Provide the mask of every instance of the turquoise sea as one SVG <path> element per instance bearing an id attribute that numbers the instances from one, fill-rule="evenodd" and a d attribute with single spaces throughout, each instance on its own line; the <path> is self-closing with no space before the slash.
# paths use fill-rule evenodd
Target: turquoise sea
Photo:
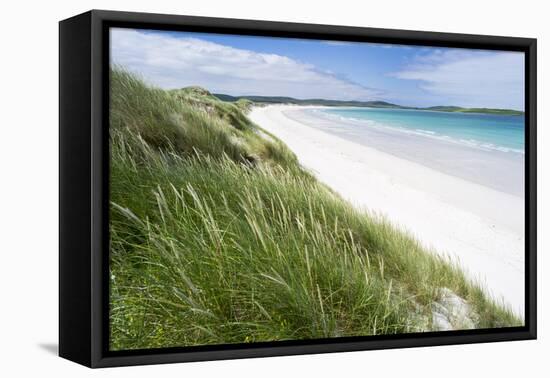
<path id="1" fill-rule="evenodd" d="M 439 139 L 481 149 L 524 154 L 525 148 L 524 123 L 524 115 L 501 115 L 470 113 L 457 113 L 421 110 L 365 108 L 337 108 L 331 109 L 323 108 L 315 111 L 325 113 L 336 120 L 347 121 L 352 121 L 354 126 L 391 128 L 396 131 Z"/>
<path id="2" fill-rule="evenodd" d="M 443 173 L 448 174 L 510 194 L 523 197 L 525 188 L 525 158 L 524 115 L 517 116 L 470 113 L 455 113 L 420 110 L 338 107 L 298 107 L 284 111 L 285 115 L 294 120 L 324 132 L 406 160 L 412 161 Z"/>

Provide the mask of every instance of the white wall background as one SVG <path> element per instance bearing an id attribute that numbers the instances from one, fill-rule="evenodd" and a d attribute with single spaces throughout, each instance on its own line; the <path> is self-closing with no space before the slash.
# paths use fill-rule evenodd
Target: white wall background
<path id="1" fill-rule="evenodd" d="M 492 377 L 547 376 L 550 370 L 550 333 L 547 319 L 550 264 L 545 254 L 550 247 L 549 228 L 550 205 L 545 194 L 550 190 L 549 173 L 550 150 L 544 146 L 550 144 L 548 102 L 550 52 L 550 29 L 545 1 L 467 0 L 443 1 L 414 0 L 359 1 L 235 0 L 218 1 L 212 0 L 111 0 L 52 1 L 5 1 L 2 6 L 0 76 L 0 254 L 0 375 L 4 377 L 35 376 L 175 377 L 214 376 L 228 377 L 353 376 Z M 194 15 L 421 30 L 538 37 L 539 172 L 539 341 L 534 341 L 316 355 L 94 370 L 87 369 L 56 357 L 57 334 L 58 160 L 58 96 L 58 21 L 93 8 Z"/>

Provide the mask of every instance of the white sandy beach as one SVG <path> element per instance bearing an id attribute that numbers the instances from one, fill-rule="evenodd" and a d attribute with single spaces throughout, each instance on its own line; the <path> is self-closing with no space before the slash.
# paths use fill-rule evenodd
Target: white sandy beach
<path id="1" fill-rule="evenodd" d="M 493 297 L 500 299 L 519 315 L 524 315 L 524 200 L 520 197 L 499 191 L 378 150 L 373 146 L 366 146 L 325 132 L 290 117 L 285 113 L 300 107 L 290 105 L 274 105 L 263 107 L 254 107 L 249 116 L 253 121 L 285 142 L 298 157 L 302 165 L 356 206 L 382 215 L 396 225 L 407 230 L 426 246 L 457 259 L 470 277 L 482 283 Z"/>

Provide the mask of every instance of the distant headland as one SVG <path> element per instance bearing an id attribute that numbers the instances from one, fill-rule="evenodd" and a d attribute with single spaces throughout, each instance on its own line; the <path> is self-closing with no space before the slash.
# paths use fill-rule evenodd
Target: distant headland
<path id="1" fill-rule="evenodd" d="M 507 115 L 524 115 L 523 111 L 508 109 L 484 108 L 469 108 L 454 106 L 411 107 L 399 105 L 384 101 L 349 101 L 318 99 L 297 99 L 292 97 L 276 96 L 233 96 L 225 94 L 219 94 L 215 93 L 212 95 L 223 101 L 234 102 L 243 99 L 258 103 L 273 104 L 317 105 L 320 106 L 344 106 L 399 109 L 422 110 L 446 112 L 473 113 Z"/>

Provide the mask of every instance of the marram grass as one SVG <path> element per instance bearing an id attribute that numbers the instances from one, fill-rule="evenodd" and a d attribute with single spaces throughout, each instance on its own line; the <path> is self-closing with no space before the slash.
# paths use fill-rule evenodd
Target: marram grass
<path id="1" fill-rule="evenodd" d="M 112 350 L 288 340 L 428 331 L 432 329 L 432 305 L 438 299 L 440 288 L 448 288 L 469 302 L 475 315 L 476 328 L 515 326 L 522 323 L 510 311 L 486 296 L 479 286 L 467 280 L 456 264 L 421 248 L 415 240 L 378 217 L 359 212 L 300 167 L 295 156 L 284 144 L 249 121 L 245 115 L 250 103 L 223 103 L 199 88 L 168 91 L 149 87 L 133 75 L 115 66 L 111 72 L 111 101 L 110 320 L 110 346 Z"/>

